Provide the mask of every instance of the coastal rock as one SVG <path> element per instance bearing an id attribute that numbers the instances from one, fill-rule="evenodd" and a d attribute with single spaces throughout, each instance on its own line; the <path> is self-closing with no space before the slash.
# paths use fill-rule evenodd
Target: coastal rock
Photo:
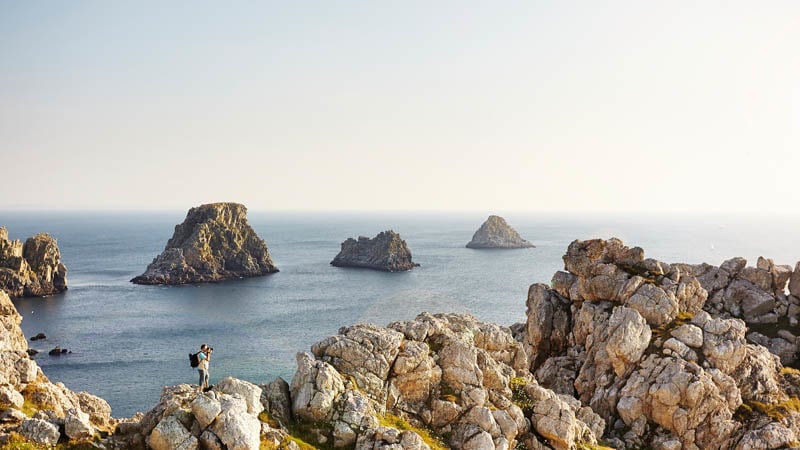
<path id="1" fill-rule="evenodd" d="M 413 262 L 411 253 L 405 241 L 401 239 L 400 235 L 391 230 L 379 233 L 376 237 L 371 239 L 367 237 L 361 236 L 357 239 L 349 238 L 341 244 L 341 250 L 331 262 L 331 265 L 339 267 L 359 267 L 391 272 L 407 271 L 420 265 Z"/>
<path id="2" fill-rule="evenodd" d="M 265 242 L 257 235 L 248 223 L 245 205 L 233 203 L 215 203 L 203 205 L 190 209 L 183 223 L 176 226 L 173 236 L 167 243 L 164 251 L 154 259 L 143 274 L 132 279 L 133 283 L 150 285 L 157 284 L 176 285 L 189 283 L 214 282 L 237 278 L 261 276 L 278 271 L 270 256 Z"/>
<path id="3" fill-rule="evenodd" d="M 91 424 L 89 415 L 78 408 L 71 408 L 66 412 L 66 416 L 64 420 L 65 429 L 65 433 L 70 439 L 77 440 L 82 440 L 89 439 L 93 436 L 95 432 L 94 428 Z"/>
<path id="4" fill-rule="evenodd" d="M 25 419 L 18 430 L 21 436 L 28 440 L 42 445 L 53 446 L 57 443 L 60 437 L 59 427 L 49 421 L 33 418 Z"/>
<path id="5" fill-rule="evenodd" d="M 520 236 L 517 231 L 510 227 L 501 216 L 491 215 L 474 234 L 472 239 L 465 247 L 476 249 L 495 248 L 508 249 L 525 248 L 532 248 L 534 245 Z"/>
<path id="6" fill-rule="evenodd" d="M 41 233 L 27 239 L 23 245 L 19 240 L 9 241 L 7 229 L 0 226 L 0 290 L 4 290 L 12 297 L 33 297 L 44 296 L 62 292 L 67 289 L 66 267 L 61 261 L 60 253 L 56 240 L 46 233 Z"/>

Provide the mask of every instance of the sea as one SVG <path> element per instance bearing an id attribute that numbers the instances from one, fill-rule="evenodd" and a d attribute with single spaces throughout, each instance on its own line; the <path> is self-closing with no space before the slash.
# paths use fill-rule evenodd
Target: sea
<path id="1" fill-rule="evenodd" d="M 532 283 L 549 283 L 554 272 L 563 269 L 562 257 L 572 240 L 618 237 L 630 246 L 644 247 L 645 256 L 668 262 L 709 263 L 717 265 L 730 257 L 743 256 L 754 266 L 758 255 L 773 258 L 776 263 L 794 265 L 800 258 L 800 217 L 789 215 L 594 214 L 509 212 L 501 215 L 536 248 L 512 250 L 473 250 L 464 247 L 489 214 L 485 212 L 248 212 L 251 225 L 265 241 L 280 272 L 268 276 L 185 286 L 141 286 L 130 283 L 162 250 L 187 211 L 133 212 L 64 212 L 0 211 L 0 226 L 6 226 L 12 239 L 24 239 L 42 231 L 55 236 L 68 271 L 68 291 L 62 294 L 13 301 L 23 318 L 21 326 L 27 338 L 43 332 L 47 339 L 28 343 L 40 353 L 34 357 L 51 382 L 62 382 L 73 391 L 86 391 L 108 400 L 114 417 L 125 417 L 151 409 L 157 402 L 164 386 L 197 382 L 197 371 L 189 367 L 188 354 L 205 342 L 215 349 L 210 371 L 212 384 L 228 376 L 263 384 L 280 376 L 291 383 L 298 352 L 309 351 L 312 344 L 336 333 L 341 327 L 363 322 L 384 326 L 394 321 L 409 320 L 424 312 L 470 313 L 479 319 L 508 326 L 525 320 L 527 290 Z M 401 274 L 330 266 L 346 237 L 370 236 L 391 229 L 402 235 L 420 267 Z M 47 353 L 57 345 L 72 352 L 56 357 Z"/>

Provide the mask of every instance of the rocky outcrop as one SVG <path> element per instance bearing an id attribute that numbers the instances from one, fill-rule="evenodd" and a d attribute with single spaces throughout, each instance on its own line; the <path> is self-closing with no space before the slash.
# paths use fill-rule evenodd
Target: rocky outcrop
<path id="1" fill-rule="evenodd" d="M 555 448 L 573 448 L 578 442 L 595 443 L 604 426 L 602 419 L 574 399 L 568 399 L 540 386 L 528 371 L 529 363 L 522 344 L 515 340 L 508 328 L 481 322 L 468 315 L 423 313 L 414 320 L 391 323 L 387 328 L 364 324 L 341 328 L 339 333 L 312 346 L 312 352 L 298 354 L 298 370 L 292 382 L 291 393 L 295 416 L 309 424 L 327 423 L 313 431 L 324 440 L 346 448 L 354 444 L 357 449 L 389 448 L 404 449 L 428 448 L 432 444 L 419 437 L 430 434 L 446 437 L 444 448 L 463 449 L 510 449 L 526 443 L 543 448 L 544 442 Z M 407 422 L 406 431 L 384 425 L 387 419 L 393 422 Z"/>
<path id="2" fill-rule="evenodd" d="M 565 271 L 556 273 L 550 285 L 533 285 L 529 293 L 526 326 L 515 328 L 529 355 L 530 368 L 543 386 L 574 397 L 605 421 L 604 440 L 616 448 L 775 448 L 797 444 L 789 440 L 799 433 L 800 409 L 796 406 L 798 387 L 790 372 L 783 371 L 779 358 L 760 345 L 747 344 L 747 323 L 724 312 L 710 314 L 706 286 L 720 290 L 731 289 L 731 282 L 692 266 L 666 263 L 645 258 L 642 248 L 629 248 L 617 239 L 572 242 L 564 257 Z M 790 277 L 783 271 L 761 262 L 763 273 L 748 270 L 743 278 L 760 291 L 777 291 Z M 742 272 L 746 264 L 742 259 L 724 263 L 726 274 Z"/>
<path id="3" fill-rule="evenodd" d="M 27 353 L 27 343 L 19 326 L 22 319 L 7 294 L 0 289 L 0 442 L 7 440 L 9 433 L 15 432 L 29 441 L 45 445 L 53 445 L 60 440 L 85 441 L 93 439 L 96 434 L 112 432 L 117 422 L 111 416 L 111 408 L 104 400 L 84 392 L 74 393 L 61 383 L 51 383 L 41 370 L 36 362 L 30 359 Z"/>
<path id="4" fill-rule="evenodd" d="M 373 239 L 362 236 L 357 239 L 349 238 L 341 244 L 341 250 L 330 264 L 339 267 L 359 267 L 391 272 L 407 271 L 419 265 L 413 262 L 411 253 L 405 241 L 395 231 L 389 230 L 380 233 Z"/>
<path id="5" fill-rule="evenodd" d="M 46 233 L 41 233 L 26 240 L 24 244 L 17 240 L 10 242 L 6 228 L 0 226 L 0 290 L 6 291 L 11 298 L 46 296 L 67 290 L 66 267 L 61 261 L 60 253 L 56 240 Z"/>
<path id="6" fill-rule="evenodd" d="M 501 216 L 491 215 L 474 234 L 472 240 L 465 246 L 468 248 L 478 249 L 495 248 L 505 249 L 528 248 L 534 247 L 534 245 L 520 236 L 517 231 L 510 227 Z"/>
<path id="7" fill-rule="evenodd" d="M 184 222 L 176 226 L 174 233 L 161 254 L 155 258 L 143 274 L 132 279 L 133 284 L 158 284 L 175 285 L 191 283 L 214 282 L 237 278 L 261 276 L 278 271 L 269 254 L 266 244 L 248 224 L 245 205 L 233 203 L 216 203 L 203 205 L 190 209 Z"/>

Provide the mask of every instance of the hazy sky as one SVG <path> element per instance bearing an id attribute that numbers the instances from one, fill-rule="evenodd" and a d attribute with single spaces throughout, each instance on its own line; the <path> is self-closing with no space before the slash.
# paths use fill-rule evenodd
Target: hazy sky
<path id="1" fill-rule="evenodd" d="M 0 0 L 0 208 L 181 209 L 213 201 L 239 201 L 253 210 L 388 210 L 753 211 L 796 210 L 800 200 L 800 1 L 550 2 L 390 1 L 208 2 L 51 2 Z"/>

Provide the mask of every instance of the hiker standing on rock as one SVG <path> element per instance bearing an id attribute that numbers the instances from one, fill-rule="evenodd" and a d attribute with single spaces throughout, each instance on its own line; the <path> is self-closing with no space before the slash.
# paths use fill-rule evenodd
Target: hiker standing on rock
<path id="1" fill-rule="evenodd" d="M 213 353 L 213 349 L 206 344 L 201 344 L 200 351 L 197 355 L 199 362 L 198 366 L 199 376 L 199 392 L 203 392 L 204 390 L 208 388 L 209 378 L 209 364 L 212 351 Z"/>

